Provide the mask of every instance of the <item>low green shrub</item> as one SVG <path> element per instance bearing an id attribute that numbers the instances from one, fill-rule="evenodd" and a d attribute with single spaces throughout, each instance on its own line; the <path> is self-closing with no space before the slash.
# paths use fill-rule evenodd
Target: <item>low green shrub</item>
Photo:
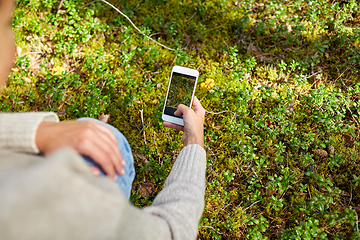
<path id="1" fill-rule="evenodd" d="M 131 201 L 140 208 L 149 205 L 160 190 L 182 145 L 180 133 L 163 127 L 161 117 L 170 70 L 176 64 L 198 69 L 200 73 L 196 94 L 207 111 L 205 122 L 205 149 L 207 153 L 207 185 L 204 214 L 199 224 L 198 239 L 235 239 L 239 238 L 258 239 L 355 239 L 359 237 L 358 217 L 360 197 L 360 176 L 359 101 L 360 93 L 359 64 L 360 8 L 357 0 L 330 2 L 323 0 L 304 1 L 250 0 L 230 2 L 221 0 L 209 1 L 192 0 L 174 1 L 113 1 L 115 5 L 132 19 L 140 29 L 158 41 L 177 50 L 171 51 L 160 47 L 137 32 L 126 19 L 101 2 L 72 1 L 44 0 L 19 0 L 13 23 L 17 44 L 17 57 L 7 84 L 1 91 L 0 111 L 54 111 L 64 120 L 86 116 L 98 118 L 102 113 L 111 114 L 111 123 L 124 133 L 133 149 L 137 174 L 132 193 Z"/>

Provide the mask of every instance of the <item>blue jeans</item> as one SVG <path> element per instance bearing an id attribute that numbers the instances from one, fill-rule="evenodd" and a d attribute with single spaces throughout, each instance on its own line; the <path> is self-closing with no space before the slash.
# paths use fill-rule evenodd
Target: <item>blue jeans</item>
<path id="1" fill-rule="evenodd" d="M 124 166 L 125 174 L 122 176 L 116 174 L 117 178 L 117 183 L 120 187 L 127 198 L 129 199 L 131 194 L 132 183 L 135 177 L 135 172 L 133 156 L 128 142 L 122 133 L 114 127 L 110 125 L 95 119 L 89 118 L 81 118 L 77 121 L 82 121 L 91 120 L 101 124 L 109 128 L 113 132 L 117 139 L 118 147 L 124 160 L 127 164 Z M 90 165 L 95 166 L 99 168 L 101 172 L 101 176 L 105 176 L 105 174 L 101 167 L 90 158 L 86 156 L 82 156 L 89 166 Z"/>

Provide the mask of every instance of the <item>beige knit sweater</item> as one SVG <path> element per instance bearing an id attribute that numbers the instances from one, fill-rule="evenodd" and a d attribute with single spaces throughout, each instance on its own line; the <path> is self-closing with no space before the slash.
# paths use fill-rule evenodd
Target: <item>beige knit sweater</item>
<path id="1" fill-rule="evenodd" d="M 126 199 L 114 181 L 107 177 L 94 177 L 81 157 L 73 149 L 61 149 L 47 158 L 31 154 L 38 152 L 35 142 L 36 129 L 41 121 L 59 121 L 54 113 L 0 113 L 0 236 L 1 240 L 12 239 L 16 240 L 29 239 L 39 240 L 52 239 L 89 240 L 118 239 L 139 240 L 153 239 L 157 240 L 166 239 L 196 239 L 198 225 L 204 206 L 206 154 L 203 148 L 198 145 L 190 145 L 182 149 L 164 185 L 163 189 L 154 200 L 152 205 L 143 209 L 136 208 Z"/>

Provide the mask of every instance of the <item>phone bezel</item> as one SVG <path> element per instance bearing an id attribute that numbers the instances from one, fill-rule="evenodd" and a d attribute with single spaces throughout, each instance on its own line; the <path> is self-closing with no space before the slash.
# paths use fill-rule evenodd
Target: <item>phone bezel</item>
<path id="1" fill-rule="evenodd" d="M 199 73 L 197 70 L 189 68 L 178 66 L 174 66 L 172 69 L 170 78 L 169 82 L 166 96 L 162 114 L 162 119 L 165 121 L 173 123 L 179 125 L 184 126 L 183 119 L 174 117 L 170 115 L 165 114 L 165 109 L 169 91 L 172 79 L 173 73 L 175 72 L 181 74 L 188 75 L 196 78 L 192 93 L 192 95 L 189 107 L 191 107 L 191 106 L 196 88 L 197 83 L 199 75 Z"/>

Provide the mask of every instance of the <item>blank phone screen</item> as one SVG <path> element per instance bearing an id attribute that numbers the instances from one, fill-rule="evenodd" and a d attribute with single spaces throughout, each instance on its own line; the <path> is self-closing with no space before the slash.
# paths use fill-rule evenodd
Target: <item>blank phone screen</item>
<path id="1" fill-rule="evenodd" d="M 182 114 L 179 116 L 175 116 L 174 113 L 176 111 L 179 104 L 183 104 L 187 106 L 190 106 L 192 95 L 194 89 L 194 85 L 196 81 L 196 77 L 183 74 L 175 72 L 173 72 L 167 99 L 164 113 L 171 116 L 179 118 L 183 118 Z"/>

